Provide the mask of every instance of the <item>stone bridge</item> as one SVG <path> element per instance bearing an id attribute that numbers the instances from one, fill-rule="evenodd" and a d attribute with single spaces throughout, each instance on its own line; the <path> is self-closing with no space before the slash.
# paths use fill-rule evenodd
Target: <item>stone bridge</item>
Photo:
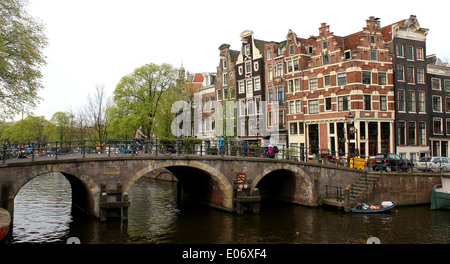
<path id="1" fill-rule="evenodd" d="M 228 157 L 212 156 L 160 156 L 92 157 L 86 158 L 67 158 L 0 164 L 0 206 L 12 212 L 15 197 L 21 188 L 30 180 L 41 175 L 52 172 L 58 172 L 64 175 L 71 184 L 73 204 L 101 219 L 105 217 L 104 211 L 117 205 L 121 208 L 127 208 L 128 198 L 127 193 L 136 181 L 145 176 L 158 175 L 153 172 L 163 169 L 170 171 L 178 180 L 178 199 L 189 199 L 232 212 L 236 211 L 236 191 L 244 189 L 252 195 L 259 195 L 307 206 L 319 206 L 324 196 L 325 185 L 340 186 L 346 186 L 356 181 L 361 176 L 362 172 L 357 170 L 340 167 L 294 161 L 259 158 Z M 246 182 L 239 185 L 236 181 L 238 175 Z M 122 217 L 126 217 L 126 212 L 122 212 Z"/>

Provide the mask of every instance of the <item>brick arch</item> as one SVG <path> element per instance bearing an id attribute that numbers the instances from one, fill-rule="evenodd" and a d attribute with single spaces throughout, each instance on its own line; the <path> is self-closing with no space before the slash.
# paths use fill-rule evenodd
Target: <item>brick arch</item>
<path id="1" fill-rule="evenodd" d="M 232 209 L 232 199 L 233 189 L 231 184 L 227 177 L 221 172 L 215 168 L 204 163 L 197 161 L 187 161 L 167 160 L 162 161 L 153 161 L 147 166 L 134 173 L 134 175 L 130 177 L 128 181 L 124 186 L 124 191 L 128 192 L 131 187 L 137 180 L 153 171 L 164 168 L 177 167 L 187 167 L 199 170 L 204 172 L 210 176 L 211 178 L 217 185 L 223 193 L 223 199 L 222 206 L 228 209 Z"/>
<path id="2" fill-rule="evenodd" d="M 278 172 L 290 176 L 291 183 L 290 181 L 285 187 L 290 189 L 290 191 L 283 191 L 283 197 L 275 197 L 282 200 L 305 205 L 314 205 L 313 203 L 317 200 L 315 191 L 315 184 L 313 179 L 311 176 L 311 171 L 305 171 L 302 167 L 298 166 L 287 166 L 284 164 L 275 164 L 271 166 L 266 168 L 265 168 L 263 172 L 255 178 L 252 184 L 253 188 L 257 187 L 265 178 L 272 174 Z M 276 176 L 271 180 L 275 180 L 277 176 Z M 281 186 L 277 186 L 273 188 L 280 187 Z M 274 187 L 277 184 L 273 184 Z M 282 180 L 280 177 L 280 181 Z"/>
<path id="3" fill-rule="evenodd" d="M 70 183 L 72 190 L 72 202 L 76 201 L 82 203 L 83 205 L 82 209 L 99 218 L 100 188 L 89 176 L 78 171 L 77 172 L 65 169 L 57 164 L 52 164 L 54 165 L 38 166 L 40 167 L 32 172 L 34 173 L 24 173 L 20 175 L 26 175 L 19 178 L 14 184 L 10 194 L 15 198 L 20 190 L 30 181 L 35 178 L 49 173 L 61 173 Z M 82 192 L 84 197 L 78 195 Z"/>

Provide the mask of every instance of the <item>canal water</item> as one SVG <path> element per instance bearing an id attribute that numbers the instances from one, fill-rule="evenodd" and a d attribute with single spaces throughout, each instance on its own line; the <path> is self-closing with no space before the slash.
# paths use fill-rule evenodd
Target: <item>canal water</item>
<path id="1" fill-rule="evenodd" d="M 364 215 L 350 214 L 326 208 L 312 208 L 277 202 L 263 201 L 260 215 L 237 215 L 210 208 L 185 204 L 178 210 L 176 202 L 176 183 L 142 179 L 133 186 L 129 193 L 131 201 L 128 224 L 117 221 L 110 221 L 103 223 L 78 213 L 71 213 L 71 187 L 65 177 L 59 174 L 49 174 L 35 178 L 23 187 L 15 199 L 13 234 L 12 243 L 65 243 L 69 237 L 78 237 L 83 244 L 200 244 L 258 244 L 262 243 L 279 244 L 365 244 L 369 238 L 376 237 L 384 244 L 418 244 L 427 243 L 450 244 L 450 211 L 431 211 L 428 206 L 398 207 L 393 214 Z"/>

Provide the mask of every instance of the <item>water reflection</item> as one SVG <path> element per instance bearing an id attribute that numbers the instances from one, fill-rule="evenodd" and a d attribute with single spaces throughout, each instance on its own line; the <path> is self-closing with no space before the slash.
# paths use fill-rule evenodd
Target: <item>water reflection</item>
<path id="1" fill-rule="evenodd" d="M 71 199 L 70 184 L 65 177 L 59 174 L 46 174 L 33 179 L 22 188 L 17 195 L 14 201 L 14 212 L 13 241 L 18 242 L 29 242 L 33 243 L 56 242 L 60 241 L 69 231 L 69 226 L 72 221 L 71 212 Z"/>
<path id="2" fill-rule="evenodd" d="M 171 243 L 172 241 L 168 240 L 168 234 L 173 233 L 174 223 L 179 215 L 175 198 L 176 196 L 176 183 L 151 180 L 146 181 L 143 179 L 130 190 L 130 202 L 128 227 L 129 243 Z M 160 187 L 155 189 L 155 185 Z"/>
<path id="3" fill-rule="evenodd" d="M 215 243 L 226 244 L 264 243 L 313 244 L 343 243 L 347 244 L 364 243 L 372 236 L 377 237 L 384 243 L 450 243 L 450 211 L 431 211 L 428 206 L 400 207 L 393 214 L 379 214 L 373 215 L 351 214 L 323 208 L 311 208 L 276 202 L 264 201 L 259 215 L 237 215 L 199 206 L 184 204 L 181 210 L 177 208 L 176 197 L 177 183 L 142 179 L 133 185 L 129 192 L 130 196 L 129 220 L 127 224 L 119 221 L 110 221 L 103 223 L 91 218 L 71 212 L 70 183 L 60 174 L 41 176 L 31 181 L 20 191 L 15 200 L 13 243 L 63 243 L 71 236 L 78 237 L 84 244 L 103 243 L 183 243 L 194 244 L 199 243 L 210 244 Z"/>

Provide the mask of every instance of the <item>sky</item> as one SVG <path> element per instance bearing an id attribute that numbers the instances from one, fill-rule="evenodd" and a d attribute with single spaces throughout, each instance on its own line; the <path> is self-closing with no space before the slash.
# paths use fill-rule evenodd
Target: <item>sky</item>
<path id="1" fill-rule="evenodd" d="M 204 72 L 215 72 L 219 62 L 219 46 L 224 43 L 231 44 L 231 49 L 240 50 L 240 34 L 247 29 L 253 30 L 256 38 L 268 41 L 284 41 L 290 28 L 294 31 L 298 37 L 307 38 L 312 35 L 317 35 L 321 23 L 329 23 L 331 32 L 338 36 L 345 36 L 362 30 L 368 17 L 373 16 L 381 18 L 381 27 L 409 18 L 411 14 L 416 15 L 421 27 L 430 29 L 427 38 L 427 55 L 434 54 L 445 60 L 450 61 L 450 33 L 445 19 L 450 12 L 441 6 L 446 5 L 444 1 L 428 0 L 426 8 L 423 1 L 388 1 L 384 0 L 370 1 L 335 1 L 323 0 L 319 2 L 311 1 L 279 0 L 275 1 L 231 0 L 224 1 L 198 0 L 185 1 L 177 0 L 152 1 L 146 0 L 29 0 L 28 11 L 31 15 L 40 19 L 45 25 L 49 45 L 44 51 L 48 65 L 42 68 L 44 89 L 38 93 L 43 99 L 33 112 L 34 116 L 44 116 L 49 120 L 57 111 L 70 111 L 77 113 L 86 102 L 88 95 L 94 95 L 96 85 L 104 85 L 108 95 L 112 97 L 114 89 L 122 77 L 132 73 L 135 69 L 148 63 L 168 63 L 179 69 L 182 63 L 184 68 L 191 73 Z"/>

